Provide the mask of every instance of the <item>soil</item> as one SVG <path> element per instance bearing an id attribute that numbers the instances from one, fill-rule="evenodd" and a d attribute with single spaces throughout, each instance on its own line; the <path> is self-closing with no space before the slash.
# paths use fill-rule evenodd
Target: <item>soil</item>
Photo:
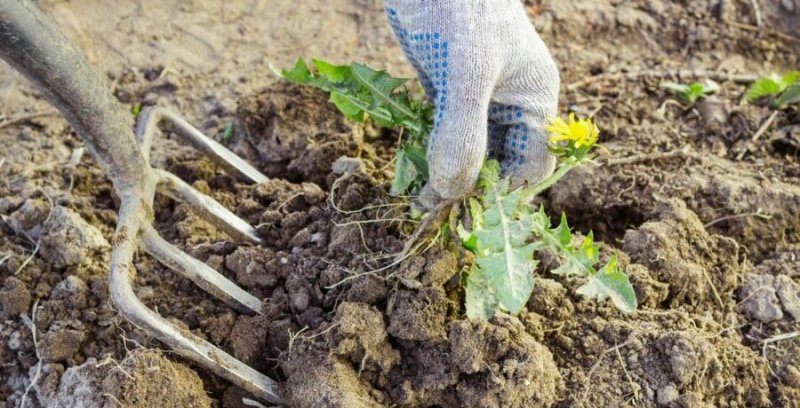
<path id="1" fill-rule="evenodd" d="M 501 313 L 486 323 L 466 320 L 458 276 L 471 260 L 444 245 L 434 245 L 390 266 L 418 225 L 406 219 L 407 202 L 388 196 L 397 132 L 345 121 L 321 93 L 281 82 L 269 67 L 285 67 L 301 56 L 365 63 L 413 78 L 383 14 L 382 2 L 366 0 L 231 2 L 156 0 L 115 3 L 94 0 L 38 1 L 108 78 L 117 97 L 127 106 L 171 106 L 272 178 L 257 186 L 242 184 L 167 134 L 156 142 L 152 163 L 176 174 L 253 224 L 264 242 L 257 246 L 232 241 L 182 204 L 160 197 L 155 206 L 155 226 L 166 239 L 218 270 L 265 302 L 261 316 L 241 315 L 142 253 L 136 259 L 135 293 L 148 306 L 276 380 L 290 406 L 371 407 L 595 407 L 797 407 L 800 400 L 800 339 L 786 335 L 800 330 L 800 112 L 775 110 L 743 101 L 746 84 L 726 79 L 731 76 L 782 72 L 800 67 L 800 1 L 543 0 L 526 2 L 529 14 L 562 68 L 561 109 L 597 119 L 607 153 L 594 164 L 574 171 L 541 197 L 554 219 L 564 211 L 577 232 L 593 231 L 608 255 L 617 254 L 635 287 L 640 309 L 631 315 L 575 295 L 582 282 L 551 275 L 552 263 L 544 262 L 527 308 L 515 318 Z M 178 356 L 117 315 L 108 295 L 107 272 L 117 205 L 110 183 L 63 119 L 53 114 L 38 92 L 5 65 L 0 65 L 0 114 L 9 119 L 42 112 L 15 123 L 0 122 L 0 397 L 9 406 L 242 407 L 248 394 Z M 686 82 L 711 76 L 721 85 L 718 93 L 691 107 L 679 105 L 658 83 L 668 80 Z M 231 140 L 221 140 L 228 123 L 236 129 Z M 676 76 L 676 70 L 707 73 L 698 77 Z"/>

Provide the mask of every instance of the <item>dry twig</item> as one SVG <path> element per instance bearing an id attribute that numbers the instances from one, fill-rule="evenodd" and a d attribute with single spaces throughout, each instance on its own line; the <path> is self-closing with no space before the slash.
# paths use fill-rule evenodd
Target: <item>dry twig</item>
<path id="1" fill-rule="evenodd" d="M 34 302 L 31 313 L 31 317 L 29 319 L 26 315 L 22 315 L 23 322 L 24 322 L 31 332 L 34 347 L 34 351 L 38 361 L 37 362 L 35 372 L 28 385 L 26 388 L 21 400 L 20 407 L 25 408 L 27 397 L 30 391 L 38 381 L 41 374 L 42 364 L 42 360 L 38 349 L 37 330 L 35 323 L 39 299 Z"/>
<path id="2" fill-rule="evenodd" d="M 635 80 L 643 78 L 667 78 L 671 77 L 686 78 L 708 78 L 718 82 L 729 81 L 740 83 L 751 83 L 758 79 L 758 75 L 748 74 L 729 74 L 718 72 L 703 70 L 669 69 L 663 70 L 647 70 L 628 72 L 624 72 L 606 73 L 592 76 L 570 84 L 565 88 L 569 91 L 573 91 L 590 84 L 601 82 L 625 80 Z"/>
<path id="3" fill-rule="evenodd" d="M 673 158 L 697 158 L 701 157 L 697 153 L 692 151 L 690 146 L 688 144 L 682 148 L 660 153 L 649 153 L 607 160 L 606 166 L 626 165 L 639 163 L 665 160 Z"/>
<path id="4" fill-rule="evenodd" d="M 54 115 L 58 114 L 58 112 L 54 110 L 47 111 L 39 112 L 29 114 L 25 114 L 13 117 L 10 118 L 0 123 L 0 129 L 20 123 L 38 117 Z"/>
<path id="5" fill-rule="evenodd" d="M 769 117 L 762 125 L 754 135 L 752 138 L 753 142 L 757 141 L 769 128 L 775 120 L 780 112 L 775 110 Z"/>

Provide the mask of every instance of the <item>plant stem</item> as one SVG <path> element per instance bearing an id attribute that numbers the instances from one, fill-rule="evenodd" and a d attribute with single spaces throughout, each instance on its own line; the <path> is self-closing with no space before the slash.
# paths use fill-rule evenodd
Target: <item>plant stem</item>
<path id="1" fill-rule="evenodd" d="M 522 197 L 522 201 L 526 202 L 548 189 L 571 170 L 582 163 L 572 156 L 563 161 L 554 173 L 534 186 L 523 191 Z"/>

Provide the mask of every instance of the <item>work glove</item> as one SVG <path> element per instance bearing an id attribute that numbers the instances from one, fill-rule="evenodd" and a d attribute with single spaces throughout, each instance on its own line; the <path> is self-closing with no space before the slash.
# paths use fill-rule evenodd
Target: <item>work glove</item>
<path id="1" fill-rule="evenodd" d="M 560 81 L 558 69 L 547 48 L 528 19 L 520 0 L 384 0 L 390 23 L 405 54 L 416 70 L 428 96 L 435 105 L 434 128 L 429 141 L 427 156 L 430 178 L 422 193 L 421 204 L 429 209 L 439 202 L 460 198 L 472 191 L 487 153 L 500 162 L 504 176 L 511 176 L 513 186 L 535 183 L 553 173 L 556 159 L 548 152 L 548 138 L 544 126 L 556 115 Z"/>

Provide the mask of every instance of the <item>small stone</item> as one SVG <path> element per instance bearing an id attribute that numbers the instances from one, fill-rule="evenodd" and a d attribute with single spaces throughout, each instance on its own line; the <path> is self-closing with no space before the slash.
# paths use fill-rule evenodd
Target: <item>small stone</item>
<path id="1" fill-rule="evenodd" d="M 312 235 L 308 228 L 303 228 L 294 235 L 290 241 L 290 245 L 294 247 L 302 247 L 309 243 Z"/>
<path id="2" fill-rule="evenodd" d="M 783 310 L 787 312 L 796 322 L 800 322 L 800 284 L 796 283 L 789 276 L 781 275 L 776 278 L 776 285 L 777 293 L 783 307 Z"/>
<path id="3" fill-rule="evenodd" d="M 295 313 L 301 313 L 308 308 L 310 299 L 307 290 L 302 289 L 295 292 L 290 293 L 289 297 L 290 301 L 290 305 L 292 309 Z"/>
<path id="4" fill-rule="evenodd" d="M 745 282 L 739 296 L 742 303 L 742 309 L 748 316 L 761 322 L 766 323 L 779 320 L 783 318 L 783 313 L 780 301 L 775 290 L 775 278 L 770 275 L 751 275 L 745 276 Z"/>
<path id="5" fill-rule="evenodd" d="M 22 346 L 22 341 L 21 334 L 19 331 L 15 331 L 10 335 L 8 340 L 7 345 L 10 350 L 15 351 L 19 350 Z"/>
<path id="6" fill-rule="evenodd" d="M 332 168 L 332 172 L 337 175 L 342 175 L 348 173 L 363 172 L 365 168 L 365 164 L 361 159 L 342 156 L 333 163 Z"/>
<path id="7" fill-rule="evenodd" d="M 710 97 L 702 100 L 696 105 L 699 112 L 705 123 L 710 124 L 720 124 L 727 123 L 729 114 L 729 108 L 725 102 L 715 97 Z"/>
<path id="8" fill-rule="evenodd" d="M 662 406 L 666 406 L 677 400 L 680 396 L 678 391 L 674 384 L 670 384 L 660 388 L 657 392 L 657 400 L 658 404 Z"/>

